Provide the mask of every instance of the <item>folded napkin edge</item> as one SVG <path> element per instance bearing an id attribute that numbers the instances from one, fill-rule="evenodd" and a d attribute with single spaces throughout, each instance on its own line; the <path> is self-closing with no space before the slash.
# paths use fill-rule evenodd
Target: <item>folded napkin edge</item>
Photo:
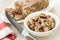
<path id="1" fill-rule="evenodd" d="M 0 39 L 1 39 L 9 35 L 10 34 L 14 33 L 13 32 L 9 27 L 5 27 L 4 29 L 0 30 Z"/>

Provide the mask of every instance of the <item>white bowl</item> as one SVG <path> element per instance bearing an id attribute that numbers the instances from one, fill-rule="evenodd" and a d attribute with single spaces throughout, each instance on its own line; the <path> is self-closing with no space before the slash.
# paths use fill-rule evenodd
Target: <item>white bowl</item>
<path id="1" fill-rule="evenodd" d="M 49 0 L 49 4 L 47 8 L 43 9 L 45 11 L 50 11 L 53 7 L 55 3 L 55 0 Z M 3 9 L 3 12 L 2 10 L 0 14 L 2 14 L 0 16 L 2 20 L 8 23 L 10 23 L 7 19 L 5 15 L 5 9 Z M 14 3 L 16 0 L 15 1 L 6 7 L 7 8 L 14 8 Z M 17 21 L 19 23 L 23 22 L 24 20 L 25 19 Z"/>
<path id="2" fill-rule="evenodd" d="M 47 36 L 51 34 L 56 31 L 57 28 L 59 24 L 59 18 L 53 13 L 45 11 L 40 11 L 33 13 L 27 16 L 24 21 L 24 25 L 26 29 L 31 35 L 41 37 Z M 51 30 L 47 32 L 37 32 L 33 31 L 30 29 L 29 28 L 27 24 L 27 21 L 40 14 L 42 13 L 48 15 L 50 15 L 53 19 L 54 17 L 55 23 L 56 23 L 55 28 L 54 28 Z"/>

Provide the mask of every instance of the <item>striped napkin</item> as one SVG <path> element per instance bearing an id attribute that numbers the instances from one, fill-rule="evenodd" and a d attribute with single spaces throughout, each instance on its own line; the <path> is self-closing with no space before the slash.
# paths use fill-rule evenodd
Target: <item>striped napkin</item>
<path id="1" fill-rule="evenodd" d="M 8 26 L 6 23 L 0 20 L 0 40 L 14 40 L 16 36 L 14 32 L 13 34 L 13 32 Z"/>

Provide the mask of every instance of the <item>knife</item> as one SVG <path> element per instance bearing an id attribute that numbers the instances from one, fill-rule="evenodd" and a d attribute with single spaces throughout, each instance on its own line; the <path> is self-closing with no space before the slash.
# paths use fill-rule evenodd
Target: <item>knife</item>
<path id="1" fill-rule="evenodd" d="M 20 24 L 18 24 L 7 12 L 6 15 L 8 19 L 15 27 L 21 34 L 23 30 L 23 29 Z"/>
<path id="2" fill-rule="evenodd" d="M 20 33 L 22 33 L 23 29 L 20 24 L 19 24 L 7 13 L 6 12 L 6 16 L 8 19 L 15 27 L 18 31 Z M 33 40 L 35 39 L 31 36 L 24 36 L 28 39 L 26 40 Z M 23 36 L 23 35 L 22 34 L 22 36 Z"/>

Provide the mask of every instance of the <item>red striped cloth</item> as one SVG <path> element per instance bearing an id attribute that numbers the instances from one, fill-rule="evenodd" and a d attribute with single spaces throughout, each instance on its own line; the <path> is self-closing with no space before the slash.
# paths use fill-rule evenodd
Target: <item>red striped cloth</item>
<path id="1" fill-rule="evenodd" d="M 16 36 L 14 33 L 12 34 L 11 34 L 7 36 L 4 38 L 0 39 L 1 40 L 15 40 Z"/>
<path id="2" fill-rule="evenodd" d="M 4 29 L 6 26 L 7 28 L 7 24 L 4 22 L 3 21 L 0 25 L 0 31 Z"/>
<path id="3" fill-rule="evenodd" d="M 14 32 L 13 34 L 13 32 L 8 26 L 5 22 L 1 21 L 0 22 L 0 40 L 14 40 L 16 36 Z"/>

